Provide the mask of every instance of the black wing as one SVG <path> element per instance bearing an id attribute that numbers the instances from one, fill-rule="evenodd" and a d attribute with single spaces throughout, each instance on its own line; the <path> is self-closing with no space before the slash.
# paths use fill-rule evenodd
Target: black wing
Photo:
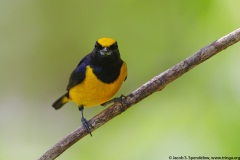
<path id="1" fill-rule="evenodd" d="M 83 58 L 79 63 L 78 65 L 72 73 L 70 77 L 68 86 L 67 87 L 68 92 L 70 89 L 78 84 L 79 84 L 84 80 L 86 75 L 85 76 L 86 70 L 86 66 L 89 64 L 90 60 L 90 56 L 89 54 Z"/>

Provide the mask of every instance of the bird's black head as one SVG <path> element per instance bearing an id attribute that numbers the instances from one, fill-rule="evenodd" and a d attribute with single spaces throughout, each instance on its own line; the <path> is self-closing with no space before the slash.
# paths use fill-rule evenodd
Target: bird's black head
<path id="1" fill-rule="evenodd" d="M 100 38 L 96 43 L 94 48 L 91 54 L 92 56 L 91 55 L 93 62 L 94 62 L 98 64 L 104 65 L 116 63 L 120 61 L 120 55 L 117 43 L 114 39 L 108 38 Z"/>

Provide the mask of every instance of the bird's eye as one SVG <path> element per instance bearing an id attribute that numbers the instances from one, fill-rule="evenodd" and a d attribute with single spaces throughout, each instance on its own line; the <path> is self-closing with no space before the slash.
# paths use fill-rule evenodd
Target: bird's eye
<path id="1" fill-rule="evenodd" d="M 95 48 L 98 49 L 102 49 L 103 47 L 97 42 L 96 41 Z"/>
<path id="2" fill-rule="evenodd" d="M 119 48 L 118 47 L 117 43 L 115 43 L 111 45 L 110 48 L 111 50 L 115 50 Z"/>

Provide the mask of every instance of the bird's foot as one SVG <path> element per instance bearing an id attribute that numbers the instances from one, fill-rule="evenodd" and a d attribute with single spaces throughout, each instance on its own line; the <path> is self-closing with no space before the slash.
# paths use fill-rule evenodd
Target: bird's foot
<path id="1" fill-rule="evenodd" d="M 83 116 L 81 119 L 81 121 L 84 127 L 87 132 L 88 133 L 92 136 L 90 128 L 91 125 L 89 123 Z"/>
<path id="2" fill-rule="evenodd" d="M 116 103 L 117 102 L 121 103 L 122 106 L 127 106 L 126 98 L 127 97 L 122 94 L 120 97 L 114 98 L 102 104 L 101 105 L 105 107 L 106 106 L 110 104 L 111 103 Z"/>

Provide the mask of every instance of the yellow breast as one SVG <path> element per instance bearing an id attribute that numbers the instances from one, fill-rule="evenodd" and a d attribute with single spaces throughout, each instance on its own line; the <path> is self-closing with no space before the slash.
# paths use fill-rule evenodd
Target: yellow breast
<path id="1" fill-rule="evenodd" d="M 113 97 L 120 88 L 125 79 L 127 75 L 127 67 L 125 63 L 123 63 L 120 73 L 119 77 L 113 82 L 109 84 L 105 83 L 98 79 L 94 73 L 93 72 L 92 68 L 89 66 L 86 67 L 86 77 L 84 81 L 70 89 L 69 94 L 70 100 L 77 103 L 80 107 L 82 105 L 85 107 L 89 107 L 96 106 L 108 101 L 109 100 Z"/>

